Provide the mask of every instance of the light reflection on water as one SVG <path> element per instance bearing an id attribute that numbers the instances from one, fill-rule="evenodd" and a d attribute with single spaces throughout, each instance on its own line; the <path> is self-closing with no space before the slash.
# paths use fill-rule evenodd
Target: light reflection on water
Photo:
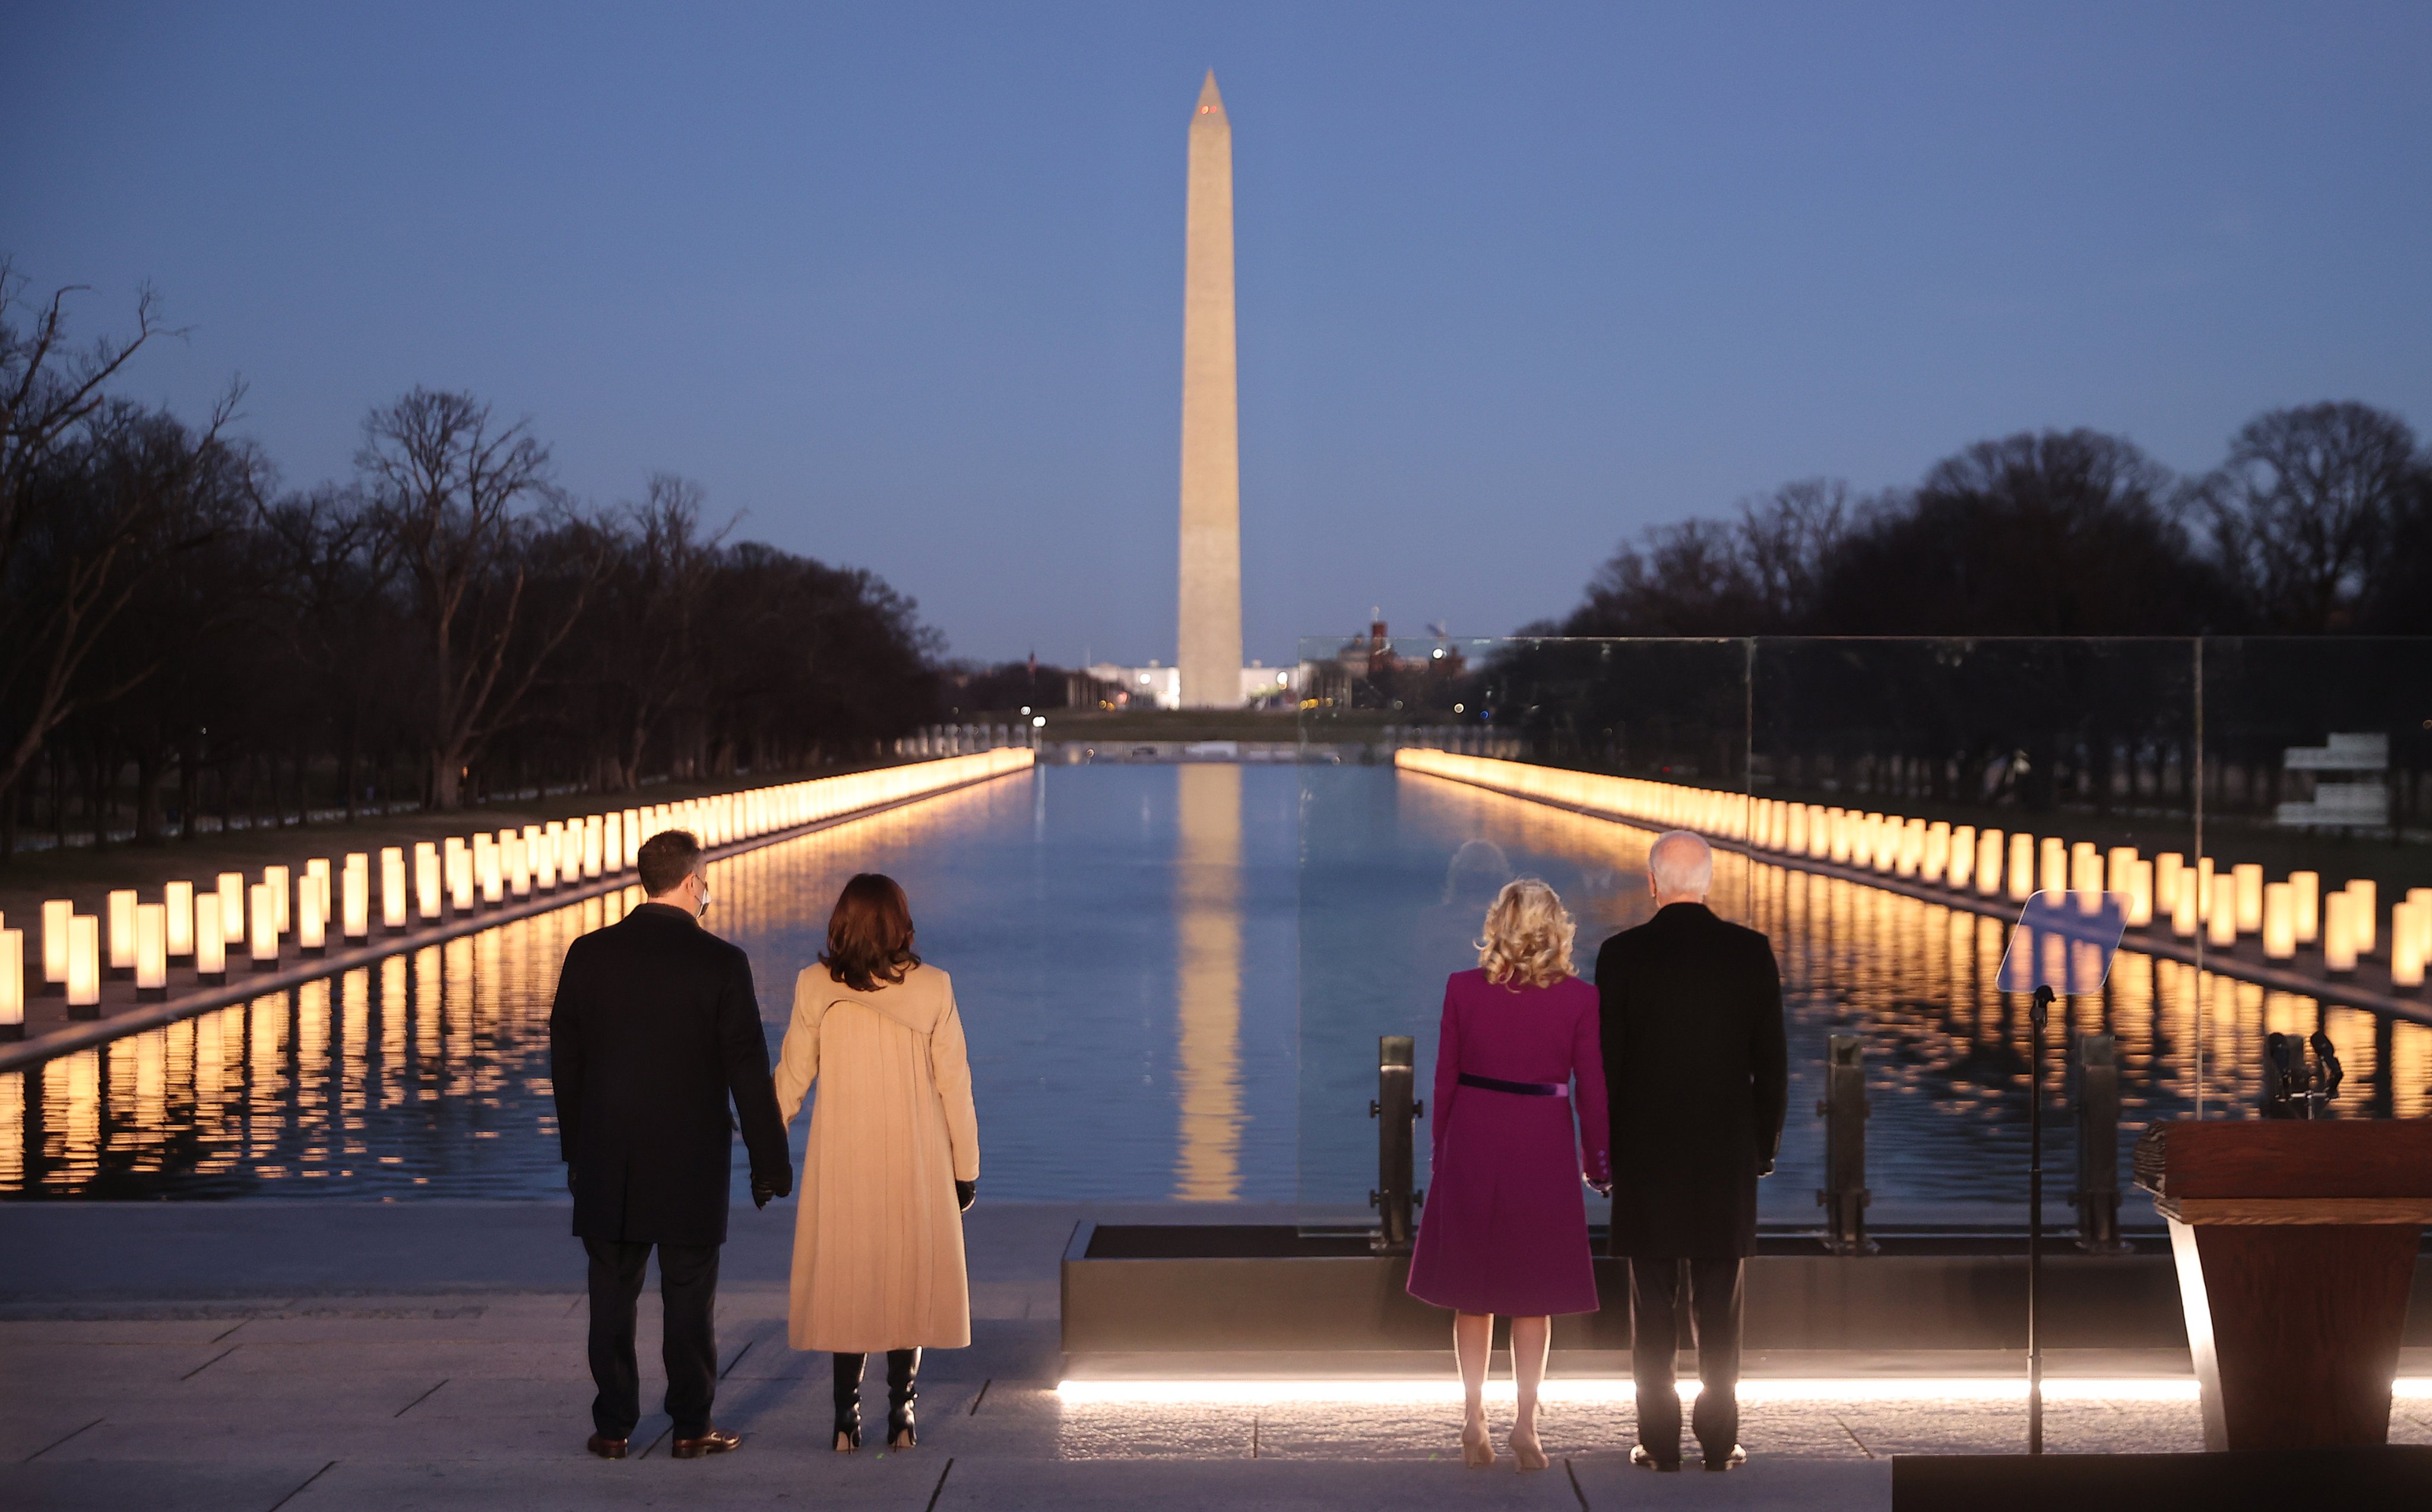
<path id="1" fill-rule="evenodd" d="M 1292 773 L 1277 769 L 1116 767 L 1050 770 L 980 785 L 713 864 L 714 928 L 751 951 L 771 1051 L 790 1011 L 794 974 L 817 955 L 836 889 L 857 869 L 893 873 L 911 894 L 922 954 L 954 973 L 973 1058 L 987 1190 L 1009 1198 L 1285 1198 L 1291 1191 Z M 553 1197 L 563 1192 L 548 1080 L 547 1021 L 559 963 L 571 938 L 617 919 L 640 896 L 632 888 L 124 1039 L 0 1078 L 0 1192 L 31 1197 Z"/>
<path id="2" fill-rule="evenodd" d="M 1784 970 L 1793 1078 L 1782 1165 L 1763 1189 L 1769 1219 L 1815 1221 L 1812 1193 L 1821 1184 L 1822 1123 L 1815 1115 L 1827 1033 L 1861 1033 L 1870 1072 L 1869 1184 L 1879 1204 L 2000 1201 L 2023 1186 L 2029 1040 L 2024 997 L 1993 990 L 2006 934 L 2003 921 L 1901 894 L 1718 851 L 1713 900 L 1721 914 L 1767 932 Z M 2348 1079 L 2333 1112 L 2339 1117 L 2432 1117 L 2432 1028 L 2332 1004 L 2123 949 L 2102 995 L 2064 1000 L 2046 1033 L 2047 1181 L 2056 1199 L 2068 1192 L 2075 1142 L 2061 1098 L 2067 1033 L 2112 1032 L 2119 1039 L 2125 1149 L 2146 1123 L 2194 1113 L 2199 993 L 2205 997 L 2202 1092 L 2207 1117 L 2252 1117 L 2261 1089 L 2264 1034 L 2323 1028 L 2337 1046 Z M 1340 864 L 1367 873 L 1372 894 L 1391 895 L 1378 863 L 1398 854 L 1410 871 L 1404 911 L 1419 918 L 1417 950 L 1440 998 L 1441 971 L 1476 932 L 1474 916 L 1441 918 L 1427 906 L 1464 844 L 1489 843 L 1500 853 L 1505 875 L 1540 874 L 1561 890 L 1579 921 L 1579 969 L 1591 970 L 1596 943 L 1650 914 L 1643 869 L 1652 832 L 1412 773 L 1387 794 L 1332 795 L 1320 776 L 1311 796 L 1336 816 L 1312 827 L 1321 867 Z M 1429 986 L 1380 950 L 1362 953 L 1359 967 L 1401 1005 L 1419 1000 Z M 1303 1195 L 1335 1201 L 1358 1168 L 1348 1150 L 1305 1163 Z M 1383 1021 L 1396 1004 L 1373 1000 L 1368 1033 L 1412 1032 L 1430 1056 L 1435 1001 L 1397 1028 Z M 1338 1082 L 1304 1092 L 1304 1112 L 1351 1093 Z M 1326 953 L 1341 953 L 1355 932 L 1336 925 Z M 1314 974 L 1304 941 L 1305 985 Z"/>
<path id="3" fill-rule="evenodd" d="M 1483 904 L 1509 875 L 1534 872 L 1559 886 L 1579 918 L 1583 971 L 1604 935 L 1646 917 L 1646 832 L 1453 783 L 1384 770 L 1208 766 L 1056 768 L 995 781 L 715 864 L 716 929 L 752 951 L 771 1046 L 789 1013 L 793 974 L 816 954 L 834 892 L 853 870 L 888 870 L 910 890 L 923 953 L 954 973 L 974 1058 L 986 1190 L 1008 1198 L 1286 1200 L 1355 1206 L 1374 1180 L 1375 1035 L 1414 1033 L 1427 1072 L 1444 973 L 1467 966 Z M 0 1192 L 35 1197 L 553 1197 L 562 1191 L 547 1076 L 546 1016 L 566 944 L 636 900 L 629 889 L 0 1076 Z M 1875 1106 L 1868 1140 L 1879 1203 L 1967 1201 L 2007 1196 L 2022 1168 L 2026 1027 L 2018 1000 L 1989 989 L 2002 943 L 2000 923 L 1924 900 L 1729 855 L 1718 857 L 1717 903 L 1773 935 L 1791 994 L 1794 1085 L 1782 1174 L 1765 1187 L 1770 1218 L 1812 1221 L 1822 1144 L 1814 1104 L 1825 1033 L 1853 1028 L 1866 1034 Z M 2124 951 L 2103 996 L 2068 1005 L 2073 1026 L 2117 1033 L 2130 1119 L 2179 1117 L 2193 1104 L 2197 992 L 2210 993 L 2203 1094 L 2211 1111 L 2252 1107 L 2265 1031 L 2327 1028 L 2350 1071 L 2340 1115 L 2432 1116 L 2432 1032 Z M 2047 1164 L 2065 1191 L 2070 1135 L 2058 1116 Z M 2056 1031 L 2046 1085 L 2060 1082 Z"/>

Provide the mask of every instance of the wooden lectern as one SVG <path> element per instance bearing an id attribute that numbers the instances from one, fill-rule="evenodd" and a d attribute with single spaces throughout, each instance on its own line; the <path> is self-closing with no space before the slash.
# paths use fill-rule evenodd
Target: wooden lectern
<path id="1" fill-rule="evenodd" d="M 2159 1123 L 2147 1131 L 2135 1151 L 2135 1174 L 2168 1222 L 2200 1389 L 2208 1451 L 2386 1444 L 2393 1383 L 2423 1225 L 2432 1220 L 2432 1120 L 2298 1120 Z"/>

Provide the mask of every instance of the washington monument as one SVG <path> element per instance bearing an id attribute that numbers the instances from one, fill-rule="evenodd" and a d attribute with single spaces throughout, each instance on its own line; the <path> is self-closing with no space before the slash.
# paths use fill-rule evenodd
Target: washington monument
<path id="1" fill-rule="evenodd" d="M 1203 85 L 1190 128 L 1181 442 L 1178 644 L 1181 703 L 1186 707 L 1237 707 L 1242 702 L 1233 208 L 1229 125 L 1211 69 Z"/>

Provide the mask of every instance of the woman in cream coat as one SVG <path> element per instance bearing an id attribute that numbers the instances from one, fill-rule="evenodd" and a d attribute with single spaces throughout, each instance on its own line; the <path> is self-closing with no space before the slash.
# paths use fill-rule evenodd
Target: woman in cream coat
<path id="1" fill-rule="evenodd" d="M 979 1158 L 966 1042 L 948 974 L 919 960 L 905 894 L 889 877 L 861 873 L 848 882 L 836 905 L 821 963 L 801 972 L 774 1080 L 780 1110 L 789 1125 L 814 1083 L 819 1086 L 802 1172 L 791 1279 L 789 1336 L 793 1349 L 835 1352 L 836 1450 L 859 1447 L 859 1385 L 867 1353 L 885 1350 L 888 1357 L 890 1449 L 917 1443 L 913 1411 L 920 1349 L 966 1347 L 971 1338 L 961 1215 L 974 1198 Z"/>

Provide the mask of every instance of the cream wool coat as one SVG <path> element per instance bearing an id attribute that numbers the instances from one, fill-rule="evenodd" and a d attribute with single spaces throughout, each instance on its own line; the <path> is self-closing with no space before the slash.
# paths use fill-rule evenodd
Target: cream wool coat
<path id="1" fill-rule="evenodd" d="M 970 1313 L 962 1223 L 953 1182 L 978 1180 L 979 1153 L 966 1044 L 948 973 L 929 965 L 912 967 L 902 983 L 856 993 L 816 964 L 798 975 L 791 1018 L 773 1077 L 779 1108 L 788 1126 L 815 1082 L 819 1086 L 798 1192 L 798 1223 L 791 1272 L 789 1338 L 796 1350 L 864 1353 L 916 1347 L 962 1348 L 970 1343 Z"/>

